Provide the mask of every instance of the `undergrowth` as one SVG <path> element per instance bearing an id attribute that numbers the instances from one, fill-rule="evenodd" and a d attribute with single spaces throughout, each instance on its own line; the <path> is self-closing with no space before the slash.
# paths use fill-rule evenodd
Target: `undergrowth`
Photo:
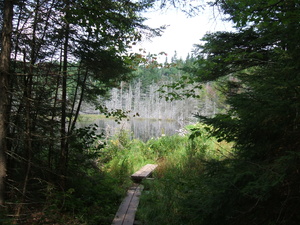
<path id="1" fill-rule="evenodd" d="M 175 147 L 166 149 L 163 159 L 159 163 L 154 180 L 147 180 L 143 182 L 145 187 L 138 207 L 137 218 L 145 225 L 169 224 L 176 225 L 292 225 L 298 225 L 300 220 L 299 211 L 299 166 L 300 153 L 288 152 L 274 160 L 268 158 L 263 160 L 259 159 L 251 159 L 240 156 L 238 146 L 231 147 L 227 142 L 219 142 L 213 137 L 208 138 L 205 134 L 211 134 L 211 128 L 199 125 L 191 128 L 192 133 L 189 139 L 184 139 L 184 148 L 178 148 L 177 142 Z M 169 138 L 154 143 L 162 143 Z"/>
<path id="2" fill-rule="evenodd" d="M 43 224 L 47 223 L 62 224 L 106 225 L 111 223 L 118 208 L 128 189 L 133 184 L 129 176 L 146 164 L 154 163 L 159 165 L 154 174 L 156 178 L 154 181 L 145 181 L 145 190 L 142 195 L 137 217 L 145 224 L 184 224 L 191 216 L 192 211 L 185 208 L 193 201 L 187 201 L 190 197 L 202 188 L 200 178 L 205 171 L 206 167 L 205 161 L 209 159 L 218 160 L 226 160 L 230 155 L 230 145 L 226 143 L 219 143 L 213 138 L 206 137 L 208 131 L 200 124 L 187 127 L 185 133 L 172 136 L 163 136 L 151 139 L 145 142 L 132 138 L 129 132 L 122 130 L 112 138 L 105 143 L 101 136 L 95 134 L 96 129 L 91 127 L 82 128 L 77 131 L 76 139 L 72 140 L 70 151 L 71 162 L 69 170 L 68 187 L 65 191 L 58 190 L 56 186 L 49 183 L 45 185 L 44 194 L 47 200 L 37 211 L 31 211 L 31 216 L 22 224 Z"/>
<path id="3" fill-rule="evenodd" d="M 176 137 L 181 139 L 183 144 L 179 149 L 176 142 L 170 141 L 169 137 L 166 138 L 169 146 L 166 151 L 169 153 L 165 155 L 163 160 L 159 162 L 159 166 L 155 174 L 155 180 L 144 180 L 145 190 L 141 197 L 140 203 L 137 214 L 137 218 L 145 224 L 153 225 L 162 224 L 170 224 L 174 225 L 178 224 L 201 224 L 197 214 L 198 206 L 202 201 L 196 193 L 209 192 L 206 188 L 201 178 L 206 172 L 208 161 L 225 161 L 232 157 L 231 144 L 223 142 L 219 143 L 216 139 L 208 136 L 208 132 L 203 125 L 198 124 L 187 128 L 193 132 L 184 137 Z"/>

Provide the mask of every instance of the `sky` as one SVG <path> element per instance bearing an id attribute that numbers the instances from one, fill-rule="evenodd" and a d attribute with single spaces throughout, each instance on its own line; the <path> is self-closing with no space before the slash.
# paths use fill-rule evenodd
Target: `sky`
<path id="1" fill-rule="evenodd" d="M 188 54 L 192 52 L 194 44 L 199 44 L 202 37 L 208 32 L 223 31 L 230 30 L 232 26 L 230 23 L 220 20 L 225 17 L 221 15 L 217 11 L 213 11 L 211 8 L 207 8 L 203 11 L 200 14 L 194 17 L 187 17 L 187 15 L 180 11 L 174 9 L 170 9 L 162 11 L 153 11 L 145 14 L 144 17 L 150 18 L 144 23 L 152 27 L 159 27 L 162 25 L 169 25 L 164 32 L 162 36 L 153 38 L 150 40 L 145 40 L 135 46 L 135 50 L 144 49 L 147 53 L 156 54 L 160 52 L 166 52 L 168 56 L 168 61 L 177 52 L 177 58 L 185 59 Z M 165 61 L 165 56 L 160 56 L 162 57 L 158 60 Z"/>

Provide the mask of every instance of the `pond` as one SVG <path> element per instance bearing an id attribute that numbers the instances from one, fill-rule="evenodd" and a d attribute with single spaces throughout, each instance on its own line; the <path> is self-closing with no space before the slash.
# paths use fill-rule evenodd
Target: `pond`
<path id="1" fill-rule="evenodd" d="M 188 124 L 180 121 L 168 120 L 142 119 L 138 119 L 122 120 L 119 124 L 112 119 L 104 119 L 97 119 L 93 121 L 85 122 L 81 122 L 77 123 L 77 127 L 82 127 L 87 126 L 93 124 L 97 124 L 98 128 L 98 134 L 103 133 L 107 137 L 115 136 L 114 135 L 121 130 L 127 131 L 132 134 L 132 138 L 139 139 L 143 141 L 146 141 L 152 138 L 155 138 L 166 135 L 166 136 L 170 136 L 178 133 L 181 128 Z"/>

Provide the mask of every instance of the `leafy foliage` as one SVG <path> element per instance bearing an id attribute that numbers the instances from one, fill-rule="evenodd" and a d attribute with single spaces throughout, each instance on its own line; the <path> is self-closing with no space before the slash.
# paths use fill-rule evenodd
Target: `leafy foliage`
<path id="1" fill-rule="evenodd" d="M 299 33 L 299 4 L 294 1 L 267 1 L 263 3 L 259 1 L 224 1 L 214 1 L 214 4 L 220 7 L 236 25 L 237 32 L 219 32 L 205 35 L 206 44 L 199 46 L 199 65 L 197 73 L 199 81 L 215 80 L 220 78 L 227 79 L 227 83 L 223 89 L 227 97 L 227 101 L 230 105 L 230 109 L 227 115 L 218 115 L 213 118 L 198 117 L 214 128 L 210 132 L 221 140 L 235 141 L 235 158 L 221 162 L 209 162 L 205 179 L 209 192 L 203 208 L 199 204 L 200 214 L 203 219 L 201 224 L 299 224 L 299 217 L 294 213 L 300 208 L 295 199 L 299 199 L 299 178 L 296 177 L 299 158 L 298 152 L 299 120 L 299 89 L 299 42 L 295 40 Z"/>
<path id="2" fill-rule="evenodd" d="M 5 118 L 7 136 L 0 140 L 7 140 L 7 168 L 3 168 L 2 172 L 7 170 L 6 189 L 6 198 L 10 203 L 7 208 L 7 212 L 16 222 L 25 222 L 30 216 L 30 211 L 38 208 L 43 210 L 43 204 L 47 207 L 49 198 L 57 196 L 59 200 L 71 199 L 68 205 L 77 200 L 73 197 L 82 184 L 74 182 L 76 175 L 84 178 L 91 190 L 101 189 L 100 184 L 93 189 L 92 182 L 87 182 L 100 170 L 94 159 L 100 155 L 103 143 L 98 142 L 98 138 L 93 128 L 75 130 L 75 125 L 83 102 L 95 103 L 98 95 L 105 95 L 110 88 L 117 86 L 118 82 L 130 79 L 130 74 L 132 70 L 133 58 L 126 56 L 131 45 L 140 40 L 142 35 L 149 36 L 159 35 L 163 28 L 151 28 L 143 24 L 145 20 L 140 13 L 152 6 L 153 1 L 100 1 L 49 1 L 1 1 L 1 11 L 4 2 L 13 4 L 13 14 L 12 21 L 4 21 L 3 27 L 12 22 L 14 31 L 9 32 L 12 38 L 11 55 L 10 63 L 9 83 L 4 85 L 9 89 L 5 98 L 0 100 L 9 111 Z M 55 213 L 64 208 L 72 209 L 65 205 L 60 205 Z M 55 192 L 54 196 L 50 193 L 45 191 L 48 187 Z M 114 113 L 123 118 L 123 112 L 118 111 Z M 83 201 L 83 207 L 89 204 Z M 103 179 L 96 176 L 99 182 Z M 0 89 L 2 95 L 5 90 Z M 80 203 L 74 205 L 79 208 Z M 34 202 L 39 202 L 38 207 Z"/>

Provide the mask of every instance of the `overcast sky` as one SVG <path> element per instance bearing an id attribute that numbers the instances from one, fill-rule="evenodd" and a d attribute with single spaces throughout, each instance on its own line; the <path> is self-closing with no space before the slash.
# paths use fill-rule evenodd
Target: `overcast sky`
<path id="1" fill-rule="evenodd" d="M 149 41 L 146 40 L 136 46 L 135 45 L 135 49 L 143 48 L 148 53 L 156 54 L 163 51 L 167 53 L 169 61 L 173 55 L 176 50 L 178 58 L 185 59 L 188 53 L 192 51 L 194 44 L 199 44 L 201 38 L 208 32 L 231 30 L 229 29 L 233 26 L 227 22 L 222 21 L 221 18 L 225 18 L 217 12 L 209 8 L 207 8 L 196 17 L 188 18 L 184 13 L 177 10 L 171 9 L 163 12 L 161 11 L 156 11 L 145 14 L 145 17 L 149 18 L 145 23 L 151 27 L 158 27 L 162 25 L 169 25 L 161 37 L 156 37 Z M 165 58 L 160 60 L 165 61 Z"/>

